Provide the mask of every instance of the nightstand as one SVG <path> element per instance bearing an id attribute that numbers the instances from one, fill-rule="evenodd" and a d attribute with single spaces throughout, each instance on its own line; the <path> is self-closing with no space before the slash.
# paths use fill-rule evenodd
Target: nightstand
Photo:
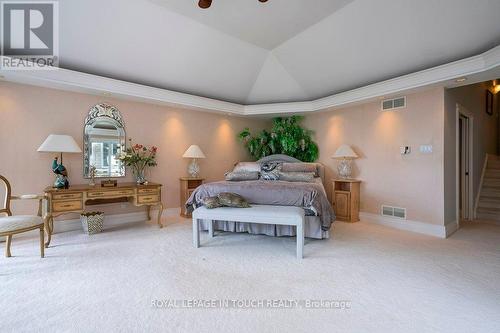
<path id="1" fill-rule="evenodd" d="M 359 221 L 360 192 L 360 180 L 350 179 L 336 179 L 332 181 L 333 185 L 332 197 L 333 205 L 337 219 L 341 221 L 353 223 Z"/>
<path id="2" fill-rule="evenodd" d="M 180 215 L 183 217 L 190 218 L 192 215 L 187 213 L 185 205 L 186 202 L 197 187 L 203 184 L 204 179 L 203 178 L 182 177 L 180 180 L 180 197 L 181 211 Z"/>

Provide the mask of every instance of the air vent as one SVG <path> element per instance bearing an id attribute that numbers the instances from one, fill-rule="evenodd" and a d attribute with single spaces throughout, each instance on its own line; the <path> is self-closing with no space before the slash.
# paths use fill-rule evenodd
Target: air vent
<path id="1" fill-rule="evenodd" d="M 404 208 L 394 207 L 390 206 L 382 205 L 382 215 L 384 216 L 388 216 L 402 219 L 406 219 L 406 209 Z"/>
<path id="2" fill-rule="evenodd" d="M 406 107 L 406 97 L 404 96 L 402 97 L 400 97 L 392 99 L 387 99 L 382 101 L 382 110 L 386 111 L 387 110 L 397 109 Z"/>

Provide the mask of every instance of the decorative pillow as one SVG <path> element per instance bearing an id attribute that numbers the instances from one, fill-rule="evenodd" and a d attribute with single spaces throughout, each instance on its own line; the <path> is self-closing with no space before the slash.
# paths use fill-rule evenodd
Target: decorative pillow
<path id="1" fill-rule="evenodd" d="M 249 208 L 250 206 L 246 199 L 239 195 L 234 193 L 230 193 L 224 192 L 218 194 L 219 203 L 224 206 L 238 208 Z"/>
<path id="2" fill-rule="evenodd" d="M 260 175 L 260 179 L 263 180 L 271 181 L 275 181 L 279 180 L 279 176 L 280 172 L 279 169 L 274 169 L 276 170 L 268 171 L 262 171 Z"/>
<path id="3" fill-rule="evenodd" d="M 255 162 L 240 162 L 234 167 L 233 172 L 238 172 L 236 173 L 243 172 L 260 172 L 261 168 L 259 163 Z"/>
<path id="4" fill-rule="evenodd" d="M 261 165 L 261 172 L 260 179 L 265 180 L 279 180 L 279 171 L 280 173 L 282 163 L 280 162 L 266 162 Z"/>
<path id="5" fill-rule="evenodd" d="M 315 174 L 315 178 L 316 177 L 320 176 L 317 174 L 317 165 L 314 163 L 306 163 L 300 162 L 302 163 L 283 163 L 281 170 L 283 172 L 302 172 L 311 173 L 311 172 Z"/>
<path id="6" fill-rule="evenodd" d="M 260 171 L 268 172 L 272 171 L 276 169 L 280 170 L 282 165 L 282 162 L 278 162 L 274 161 L 276 162 L 266 162 L 261 164 L 260 167 Z"/>
<path id="7" fill-rule="evenodd" d="M 311 182 L 313 181 L 315 177 L 315 173 L 311 172 L 279 172 L 279 180 L 291 182 Z"/>
<path id="8" fill-rule="evenodd" d="M 228 181 L 241 181 L 258 180 L 259 178 L 259 172 L 257 171 L 253 172 L 255 171 L 249 172 L 251 171 L 243 172 L 236 172 L 232 171 L 234 172 L 229 172 L 225 174 L 225 179 Z"/>
<path id="9" fill-rule="evenodd" d="M 202 200 L 204 206 L 209 209 L 213 209 L 215 208 L 222 207 L 218 197 L 216 196 L 212 197 L 208 197 Z"/>

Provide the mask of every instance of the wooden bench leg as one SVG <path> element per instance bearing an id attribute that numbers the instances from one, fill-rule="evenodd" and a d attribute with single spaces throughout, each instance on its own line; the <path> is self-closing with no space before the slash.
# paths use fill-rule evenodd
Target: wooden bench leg
<path id="1" fill-rule="evenodd" d="M 302 220 L 302 221 L 298 223 L 296 228 L 297 238 L 297 259 L 301 259 L 303 258 L 304 238 L 304 220 Z"/>
<path id="2" fill-rule="evenodd" d="M 214 221 L 212 220 L 209 221 L 208 231 L 209 237 L 212 238 L 214 237 Z"/>
<path id="3" fill-rule="evenodd" d="M 195 248 L 199 248 L 200 240 L 200 236 L 198 219 L 197 218 L 193 216 L 192 220 L 193 234 L 193 245 Z"/>

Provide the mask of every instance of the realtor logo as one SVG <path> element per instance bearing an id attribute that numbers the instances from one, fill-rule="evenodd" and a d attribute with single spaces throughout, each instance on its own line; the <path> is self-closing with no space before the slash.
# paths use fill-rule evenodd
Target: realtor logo
<path id="1" fill-rule="evenodd" d="M 2 58 L 0 64 L 0 69 L 7 70 L 21 70 L 48 69 L 58 66 L 58 2 L 54 1 L 0 1 L 1 7 L 1 36 L 2 40 L 1 47 L 1 52 Z"/>

